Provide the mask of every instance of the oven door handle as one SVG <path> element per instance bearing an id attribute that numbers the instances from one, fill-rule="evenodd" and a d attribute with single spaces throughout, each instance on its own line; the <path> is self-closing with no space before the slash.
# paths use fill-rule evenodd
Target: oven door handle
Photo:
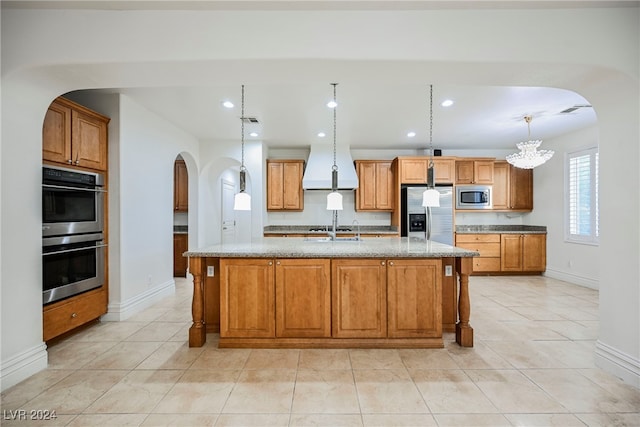
<path id="1" fill-rule="evenodd" d="M 88 188 L 78 187 L 64 186 L 48 184 L 42 184 L 43 188 L 59 189 L 68 190 L 80 191 L 95 192 L 106 192 L 106 190 L 99 188 Z"/>
<path id="2" fill-rule="evenodd" d="M 42 255 L 44 256 L 60 254 L 74 252 L 78 251 L 96 249 L 103 248 L 107 246 L 107 244 L 99 244 L 97 245 L 84 247 L 69 249 L 57 251 L 43 253 Z"/>

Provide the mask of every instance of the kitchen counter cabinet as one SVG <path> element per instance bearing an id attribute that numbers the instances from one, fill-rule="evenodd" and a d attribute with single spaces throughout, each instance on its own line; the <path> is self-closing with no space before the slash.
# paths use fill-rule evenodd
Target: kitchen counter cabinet
<path id="1" fill-rule="evenodd" d="M 43 160 L 60 164 L 103 171 L 107 171 L 107 127 L 110 119 L 65 98 L 59 97 L 49 107 L 43 123 Z"/>
<path id="2" fill-rule="evenodd" d="M 76 328 L 96 319 L 107 312 L 107 294 L 105 286 L 96 290 L 94 290 L 45 306 L 43 310 L 43 341 L 48 341 Z"/>
<path id="3" fill-rule="evenodd" d="M 302 185 L 302 180 L 304 168 L 304 160 L 267 160 L 267 211 L 303 211 L 304 207 L 304 199 Z"/>
<path id="4" fill-rule="evenodd" d="M 473 346 L 473 330 L 469 324 L 470 306 L 467 277 L 472 270 L 472 257 L 478 253 L 433 242 L 399 238 L 336 242 L 307 242 L 302 239 L 270 238 L 246 244 L 221 244 L 188 252 L 194 287 L 192 308 L 193 324 L 189 331 L 189 346 L 202 346 L 210 329 L 205 322 L 214 322 L 216 309 L 220 314 L 220 347 L 299 348 L 351 348 L 355 347 L 404 348 L 425 348 L 442 347 L 443 311 L 447 313 L 447 322 L 456 321 L 450 309 L 456 298 L 448 293 L 445 308 L 443 294 L 444 258 L 459 279 L 460 289 L 457 308 L 456 341 L 462 346 Z M 215 281 L 219 280 L 220 298 L 216 308 Z M 208 275 L 209 266 L 219 272 L 213 277 Z"/>
<path id="5" fill-rule="evenodd" d="M 174 277 L 185 277 L 187 272 L 188 260 L 181 255 L 188 250 L 188 234 L 182 233 L 174 233 L 173 238 L 174 260 Z"/>
<path id="6" fill-rule="evenodd" d="M 501 259 L 501 234 L 456 234 L 456 246 L 476 251 L 480 253 L 479 257 L 474 258 L 473 265 L 473 269 L 474 273 L 482 273 L 500 271 Z"/>
<path id="7" fill-rule="evenodd" d="M 501 271 L 506 272 L 543 272 L 546 268 L 546 235 L 536 234 L 506 234 L 501 236 Z"/>
<path id="8" fill-rule="evenodd" d="M 331 337 L 331 263 L 329 259 L 275 259 L 275 278 L 276 300 L 275 314 L 276 318 L 276 337 L 294 338 Z"/>
<path id="9" fill-rule="evenodd" d="M 333 261 L 332 266 L 332 336 L 339 338 L 382 338 L 387 336 L 387 293 L 386 260 L 361 259 L 355 260 L 338 259 Z"/>
<path id="10" fill-rule="evenodd" d="M 355 161 L 359 184 L 355 191 L 356 211 L 377 211 L 390 212 L 394 210 L 394 177 L 392 167 L 392 161 L 359 160 Z"/>

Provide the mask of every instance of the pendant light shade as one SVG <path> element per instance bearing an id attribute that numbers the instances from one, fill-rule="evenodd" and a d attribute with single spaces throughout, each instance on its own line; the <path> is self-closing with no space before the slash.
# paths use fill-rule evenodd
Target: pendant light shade
<path id="1" fill-rule="evenodd" d="M 435 188 L 430 188 L 423 192 L 423 196 L 422 207 L 440 207 L 440 194 Z"/>
<path id="2" fill-rule="evenodd" d="M 327 210 L 343 210 L 343 195 L 336 191 L 333 191 L 327 195 Z"/>
<path id="3" fill-rule="evenodd" d="M 235 195 L 234 200 L 234 210 L 245 211 L 251 210 L 251 196 L 246 191 L 246 168 L 244 165 L 244 93 L 244 85 L 242 85 L 241 90 L 241 164 L 239 177 L 240 179 L 240 192 Z"/>

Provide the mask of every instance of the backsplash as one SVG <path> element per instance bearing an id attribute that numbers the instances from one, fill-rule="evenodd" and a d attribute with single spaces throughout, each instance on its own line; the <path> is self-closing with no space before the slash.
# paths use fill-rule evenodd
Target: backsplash
<path id="1" fill-rule="evenodd" d="M 265 226 L 272 225 L 307 225 L 311 224 L 316 225 L 331 225 L 333 211 L 326 210 L 326 197 L 329 191 L 318 190 L 304 191 L 304 212 L 268 212 Z M 338 225 L 351 225 L 355 218 L 362 225 L 379 225 L 386 226 L 390 225 L 390 213 L 382 212 L 355 212 L 355 191 L 339 191 L 343 196 L 343 210 L 338 212 Z"/>
<path id="2" fill-rule="evenodd" d="M 528 213 L 520 213 L 514 212 L 510 213 L 500 212 L 459 212 L 455 214 L 455 225 L 522 225 L 524 217 Z"/>

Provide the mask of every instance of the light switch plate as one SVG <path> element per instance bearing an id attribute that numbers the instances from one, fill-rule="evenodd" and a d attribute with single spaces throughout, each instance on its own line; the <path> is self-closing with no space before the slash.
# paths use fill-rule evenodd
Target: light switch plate
<path id="1" fill-rule="evenodd" d="M 445 276 L 452 276 L 452 265 L 446 265 L 445 268 Z"/>
<path id="2" fill-rule="evenodd" d="M 207 276 L 209 277 L 213 277 L 214 275 L 214 266 L 207 266 Z"/>

